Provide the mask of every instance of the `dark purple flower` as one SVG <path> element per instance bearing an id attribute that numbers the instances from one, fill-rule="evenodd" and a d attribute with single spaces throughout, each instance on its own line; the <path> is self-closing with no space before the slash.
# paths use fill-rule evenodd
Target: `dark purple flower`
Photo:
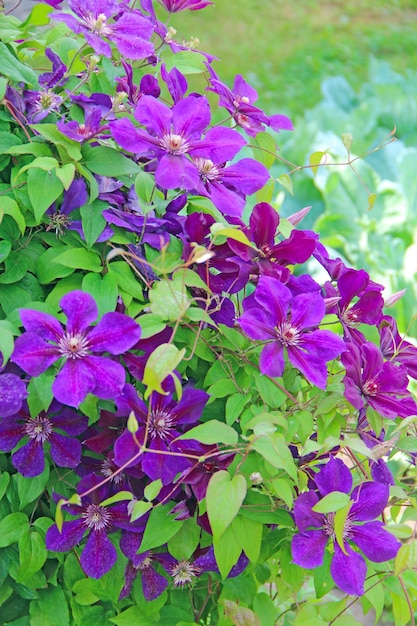
<path id="1" fill-rule="evenodd" d="M 27 90 L 22 93 L 26 104 L 26 110 L 29 122 L 32 123 L 38 123 L 52 112 L 58 110 L 63 100 L 61 96 L 55 94 L 52 90 L 48 89 L 49 90 L 38 92 L 40 91 L 33 91 Z"/>
<path id="2" fill-rule="evenodd" d="M 409 375 L 413 378 L 417 379 L 417 347 L 401 337 L 398 331 L 396 321 L 391 316 L 384 316 L 379 324 L 380 344 L 381 351 L 385 359 L 398 363 L 402 363 L 407 369 Z"/>
<path id="3" fill-rule="evenodd" d="M 12 373 L 7 372 L 0 374 L 0 418 L 6 418 L 13 415 L 19 411 L 28 394 L 25 382 L 20 377 Z"/>
<path id="4" fill-rule="evenodd" d="M 32 418 L 26 405 L 15 414 L 0 421 L 0 450 L 10 452 L 21 440 L 25 441 L 24 445 L 12 454 L 12 463 L 19 473 L 26 477 L 33 477 L 41 474 L 45 467 L 44 454 L 45 444 L 49 443 L 52 460 L 60 467 L 75 468 L 81 461 L 81 443 L 73 437 L 84 432 L 88 423 L 88 418 L 78 414 L 54 401 L 49 409 Z M 65 432 L 64 436 L 60 431 Z"/>
<path id="5" fill-rule="evenodd" d="M 98 315 L 97 305 L 90 294 L 79 291 L 73 291 L 64 296 L 59 303 L 67 318 L 66 328 L 53 316 L 43 312 L 27 309 L 20 309 L 20 315 L 26 332 L 17 338 L 12 358 L 24 371 L 32 376 L 38 376 L 57 360 L 63 358 L 63 364 L 53 384 L 52 389 L 55 398 L 64 404 L 76 407 L 91 393 L 105 399 L 115 399 L 122 391 L 125 381 L 125 371 L 121 364 L 100 354 L 106 351 L 113 355 L 119 355 L 130 349 L 140 338 L 140 326 L 132 319 L 125 315 L 115 312 L 106 313 L 95 327 L 90 327 Z"/>
<path id="6" fill-rule="evenodd" d="M 292 230 L 288 239 L 276 243 L 277 232 L 279 224 L 279 214 L 269 203 L 263 202 L 255 205 L 249 219 L 249 227 L 242 226 L 244 231 L 248 238 L 255 245 L 252 247 L 233 240 L 228 244 L 239 257 L 250 265 L 247 271 L 253 276 L 262 275 L 269 275 L 279 279 L 282 283 L 287 283 L 291 272 L 285 266 L 303 263 L 309 259 L 316 247 L 317 236 L 313 233 L 306 231 Z"/>
<path id="7" fill-rule="evenodd" d="M 64 506 L 73 515 L 78 515 L 77 519 L 70 521 L 64 521 L 61 533 L 56 525 L 50 527 L 47 532 L 45 540 L 47 549 L 58 552 L 65 552 L 70 550 L 82 541 L 84 535 L 88 532 L 88 538 L 80 557 L 80 563 L 86 575 L 96 579 L 100 578 L 110 570 L 117 561 L 117 551 L 107 535 L 118 527 L 123 529 L 132 527 L 128 513 L 126 503 L 121 503 L 110 506 L 101 505 L 108 495 L 106 488 L 100 487 L 93 490 L 90 496 L 84 497 L 81 505 Z M 101 480 L 93 474 L 82 479 L 78 486 L 78 491 L 82 493 L 86 489 L 97 486 Z"/>
<path id="8" fill-rule="evenodd" d="M 244 313 L 237 322 L 249 338 L 267 342 L 260 355 L 260 369 L 262 373 L 275 377 L 281 376 L 285 367 L 284 348 L 292 365 L 301 371 L 308 380 L 320 388 L 325 389 L 327 378 L 327 362 L 336 358 L 346 349 L 342 339 L 330 331 L 319 330 L 318 326 L 325 315 L 325 304 L 323 299 L 318 293 L 306 293 L 293 297 L 291 291 L 278 280 L 268 276 L 261 276 L 255 292 L 243 301 Z"/>
<path id="9" fill-rule="evenodd" d="M 131 59 L 143 59 L 153 54 L 153 45 L 149 40 L 153 33 L 154 28 L 151 22 L 136 10 L 122 11 L 118 0 L 68 0 L 68 4 L 77 17 L 67 13 L 53 13 L 52 17 L 57 20 L 62 21 L 76 34 L 82 34 L 97 54 L 111 57 L 112 51 L 110 46 L 104 38 L 114 43 L 121 55 Z M 108 20 L 117 15 L 117 20 L 110 24 Z"/>
<path id="10" fill-rule="evenodd" d="M 294 503 L 295 522 L 300 531 L 292 539 L 292 554 L 294 563 L 306 569 L 311 569 L 322 565 L 326 546 L 329 540 L 333 542 L 334 550 L 330 569 L 333 580 L 342 591 L 354 595 L 363 595 L 364 585 L 367 570 L 366 563 L 361 554 L 351 548 L 351 543 L 359 548 L 370 561 L 381 562 L 394 558 L 402 544 L 385 529 L 381 521 L 372 521 L 382 513 L 387 504 L 389 496 L 389 486 L 379 483 L 365 482 L 352 489 L 350 507 L 343 525 L 343 541 L 341 546 L 336 536 L 335 525 L 335 513 L 320 514 L 311 509 L 321 500 L 316 492 L 312 490 L 301 494 Z M 336 491 L 348 494 L 352 487 L 352 477 L 349 470 L 340 459 L 331 458 L 314 477 L 321 497 Z"/>
<path id="11" fill-rule="evenodd" d="M 342 356 L 342 362 L 346 369 L 346 376 L 344 377 L 345 395 L 349 402 L 357 409 L 361 409 L 369 405 L 382 416 L 392 419 L 398 417 L 404 417 L 417 414 L 417 406 L 410 393 L 407 389 L 408 383 L 408 375 L 407 368 L 401 364 L 397 365 L 392 362 L 384 362 L 382 354 L 378 347 L 369 341 L 359 345 L 353 342 L 347 342 L 347 350 Z"/>
<path id="12" fill-rule="evenodd" d="M 190 387 L 184 389 L 182 399 L 176 403 L 171 394 L 163 395 L 154 392 L 151 396 L 149 407 L 138 395 L 133 385 L 126 385 L 122 395 L 116 399 L 118 414 L 128 416 L 133 411 L 140 427 L 134 436 L 127 430 L 118 438 L 114 446 L 116 464 L 120 466 L 127 464 L 133 459 L 132 465 L 140 464 L 142 471 L 152 480 L 160 479 L 164 485 L 171 483 L 176 475 L 189 467 L 193 463 L 183 454 L 189 452 L 201 454 L 201 445 L 196 446 L 195 442 L 187 440 L 174 441 L 177 437 L 189 427 L 197 422 L 209 397 L 207 393 L 201 390 Z M 136 441 L 146 443 L 148 450 L 141 455 L 137 455 L 139 451 Z M 148 441 L 144 441 L 147 433 Z"/>
<path id="13" fill-rule="evenodd" d="M 142 535 L 128 531 L 123 533 L 120 543 L 120 547 L 124 555 L 130 559 L 125 571 L 125 583 L 119 597 L 119 600 L 129 596 L 133 582 L 139 573 L 141 578 L 143 593 L 145 600 L 149 602 L 160 596 L 168 586 L 169 582 L 168 579 L 156 571 L 153 562 L 158 561 L 158 554 L 154 554 L 150 551 L 146 551 L 138 555 L 138 553 L 142 540 Z"/>
<path id="14" fill-rule="evenodd" d="M 212 3 L 211 0 L 157 0 L 165 9 L 171 13 L 182 11 L 187 9 L 194 10 L 198 10 L 204 8 L 209 5 L 213 5 L 213 1 Z"/>
<path id="15" fill-rule="evenodd" d="M 116 77 L 117 85 L 117 92 L 126 92 L 130 104 L 136 106 L 140 98 L 144 95 L 149 95 L 158 99 L 161 91 L 157 79 L 153 76 L 149 74 L 144 75 L 141 79 L 139 86 L 135 85 L 133 82 L 133 71 L 132 66 L 122 59 L 122 64 L 126 74 L 126 78 Z"/>
<path id="16" fill-rule="evenodd" d="M 206 460 L 187 470 L 180 476 L 179 481 L 180 483 L 189 484 L 194 494 L 198 501 L 202 501 L 205 497 L 209 481 L 215 472 L 226 469 L 235 458 L 235 454 L 229 454 L 220 454 L 217 456 L 211 456 Z"/>

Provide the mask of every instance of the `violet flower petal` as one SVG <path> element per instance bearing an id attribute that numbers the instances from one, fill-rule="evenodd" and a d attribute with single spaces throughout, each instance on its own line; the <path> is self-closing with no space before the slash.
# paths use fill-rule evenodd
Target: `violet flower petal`
<path id="1" fill-rule="evenodd" d="M 96 579 L 100 578 L 112 568 L 117 559 L 117 551 L 104 531 L 91 531 L 85 547 L 80 558 L 80 563 L 85 573 L 92 578 Z"/>
<path id="2" fill-rule="evenodd" d="M 364 586 L 367 570 L 365 561 L 359 553 L 353 551 L 349 545 L 345 543 L 345 548 L 348 554 L 344 554 L 339 545 L 335 542 L 335 550 L 330 569 L 331 575 L 334 581 L 339 588 L 346 593 L 358 596 L 364 594 Z"/>
<path id="3" fill-rule="evenodd" d="M 387 505 L 389 497 L 389 487 L 385 484 L 373 482 L 365 482 L 354 488 L 350 498 L 355 502 L 349 512 L 349 516 L 356 521 L 365 521 L 372 520 L 379 516 Z"/>
<path id="4" fill-rule="evenodd" d="M 115 312 L 109 312 L 104 314 L 100 322 L 88 333 L 88 341 L 89 347 L 92 351 L 97 352 L 107 351 L 114 355 L 119 355 L 133 347 L 140 339 L 141 331 L 140 326 L 131 318 L 121 313 Z"/>
<path id="5" fill-rule="evenodd" d="M 291 546 L 293 561 L 294 563 L 304 568 L 308 569 L 321 566 L 323 562 L 325 548 L 329 537 L 322 531 L 316 530 L 308 530 L 293 536 Z"/>
<path id="6" fill-rule="evenodd" d="M 45 467 L 44 453 L 42 443 L 34 439 L 30 439 L 27 444 L 23 446 L 12 455 L 12 462 L 14 466 L 22 476 L 30 478 L 37 476 L 42 473 Z"/>
<path id="7" fill-rule="evenodd" d="M 6 372 L 0 376 L 0 413 L 3 419 L 4 418 L 11 416 L 18 412 L 22 405 L 23 400 L 25 400 L 28 394 L 25 382 L 16 375 L 15 374 Z"/>
<path id="8" fill-rule="evenodd" d="M 361 526 L 356 524 L 351 530 L 352 540 L 360 549 L 368 559 L 374 562 L 381 562 L 395 558 L 401 545 L 401 544 L 391 533 L 384 529 L 382 522 L 375 521 L 366 523 Z"/>
<path id="9" fill-rule="evenodd" d="M 330 456 L 329 461 L 321 467 L 320 471 L 315 475 L 314 479 L 322 497 L 334 491 L 339 491 L 345 493 L 349 493 L 352 487 L 352 476 L 350 470 L 340 459 Z"/>
<path id="10" fill-rule="evenodd" d="M 82 519 L 67 521 L 63 523 L 62 532 L 59 531 L 56 525 L 50 527 L 47 531 L 45 541 L 47 549 L 50 550 L 60 552 L 65 552 L 70 550 L 81 541 L 83 536 L 87 529 Z"/>

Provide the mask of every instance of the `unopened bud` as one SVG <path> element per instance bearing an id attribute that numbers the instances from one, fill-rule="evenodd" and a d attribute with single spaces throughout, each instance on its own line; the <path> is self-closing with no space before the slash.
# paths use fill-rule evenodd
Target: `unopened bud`
<path id="1" fill-rule="evenodd" d="M 353 137 L 351 133 L 349 132 L 347 133 L 343 133 L 342 136 L 342 140 L 344 145 L 346 149 L 350 152 L 353 140 Z"/>
<path id="2" fill-rule="evenodd" d="M 138 431 L 139 427 L 137 419 L 133 411 L 130 412 L 127 422 L 127 428 L 130 433 L 134 434 Z"/>
<path id="3" fill-rule="evenodd" d="M 262 475 L 260 472 L 253 472 L 250 476 L 250 480 L 252 484 L 257 485 L 258 485 L 262 484 L 263 480 L 263 476 Z"/>

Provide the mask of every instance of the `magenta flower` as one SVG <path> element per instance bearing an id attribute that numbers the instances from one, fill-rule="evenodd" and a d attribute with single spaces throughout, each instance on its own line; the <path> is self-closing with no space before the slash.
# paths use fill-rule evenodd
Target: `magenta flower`
<path id="1" fill-rule="evenodd" d="M 121 55 L 131 59 L 144 59 L 153 54 L 153 45 L 149 40 L 153 33 L 154 28 L 151 22 L 136 10 L 122 11 L 118 0 L 68 0 L 68 5 L 76 16 L 66 13 L 53 13 L 52 17 L 59 21 L 63 21 L 75 34 L 82 34 L 97 54 L 111 57 L 112 53 L 110 45 L 104 38 L 114 43 Z M 108 20 L 117 15 L 118 19 L 111 24 Z"/>
<path id="2" fill-rule="evenodd" d="M 348 494 L 352 487 L 352 477 L 350 471 L 341 460 L 331 457 L 314 478 L 320 495 L 312 490 L 301 494 L 295 502 L 294 511 L 295 522 L 300 531 L 292 539 L 292 554 L 294 563 L 306 569 L 311 569 L 322 565 L 327 544 L 331 540 L 335 548 L 330 569 L 333 580 L 342 591 L 354 595 L 363 595 L 367 568 L 366 563 L 362 555 L 352 548 L 351 544 L 358 547 L 369 560 L 375 562 L 382 562 L 395 557 L 401 545 L 399 541 L 385 529 L 382 522 L 372 520 L 381 515 L 388 502 L 389 494 L 389 486 L 380 483 L 366 482 L 354 488 L 351 494 L 351 506 L 344 523 L 342 547 L 336 539 L 335 524 L 335 513 L 320 514 L 312 510 L 322 497 L 336 491 Z"/>
<path id="3" fill-rule="evenodd" d="M 384 316 L 379 325 L 380 343 L 381 351 L 385 358 L 397 363 L 401 363 L 406 366 L 408 373 L 412 378 L 417 379 L 417 347 L 406 340 L 399 334 L 396 322 L 391 316 Z"/>
<path id="4" fill-rule="evenodd" d="M 285 368 L 284 349 L 286 349 L 290 363 L 302 372 L 307 379 L 321 389 L 325 389 L 327 378 L 327 362 L 336 358 L 346 349 L 342 339 L 330 331 L 319 330 L 318 326 L 325 314 L 325 302 L 319 293 L 303 293 L 293 297 L 291 291 L 277 279 L 267 276 L 261 276 L 255 292 L 243 301 L 244 313 L 237 322 L 249 338 L 266 342 L 260 357 L 260 369 L 262 373 L 275 377 L 281 376 Z"/>
<path id="5" fill-rule="evenodd" d="M 370 342 L 366 342 L 359 346 L 356 342 L 348 342 L 347 350 L 342 357 L 342 362 L 346 369 L 346 376 L 344 377 L 345 395 L 349 402 L 357 409 L 362 409 L 368 405 L 383 416 L 392 419 L 399 417 L 405 417 L 417 414 L 417 406 L 410 393 L 407 389 L 408 383 L 408 372 L 405 365 L 388 362 L 384 362 L 382 353 L 377 346 Z"/>
<path id="6" fill-rule="evenodd" d="M 205 97 L 188 96 L 175 104 L 172 109 L 152 96 L 144 95 L 139 101 L 134 114 L 136 120 L 144 126 L 146 130 L 138 129 L 127 117 L 110 123 L 110 128 L 114 138 L 121 147 L 130 152 L 149 157 L 157 160 L 155 179 L 158 185 L 164 189 L 174 189 L 181 187 L 187 190 L 194 189 L 199 183 L 199 171 L 190 159 L 203 131 L 209 123 L 211 115 L 209 103 Z M 221 136 L 216 139 L 221 148 Z M 230 129 L 223 129 L 227 136 Z"/>
<path id="7" fill-rule="evenodd" d="M 123 314 L 115 312 L 106 313 L 95 327 L 90 327 L 98 315 L 97 305 L 90 294 L 79 291 L 74 291 L 61 298 L 60 305 L 67 318 L 66 328 L 53 316 L 43 312 L 27 309 L 20 309 L 20 315 L 26 332 L 17 338 L 11 360 L 19 365 L 24 371 L 32 376 L 38 376 L 59 359 L 63 359 L 63 364 L 53 384 L 52 389 L 55 398 L 64 404 L 76 407 L 91 393 L 105 399 L 116 398 L 121 392 L 125 382 L 125 371 L 121 364 L 112 359 L 102 356 L 103 351 L 115 355 L 119 355 L 130 349 L 140 338 L 140 327 L 134 320 Z"/>
<path id="8" fill-rule="evenodd" d="M 0 415 L 5 418 L 13 415 L 19 411 L 28 394 L 25 382 L 15 374 L 10 372 L 5 372 L 0 375 Z"/>

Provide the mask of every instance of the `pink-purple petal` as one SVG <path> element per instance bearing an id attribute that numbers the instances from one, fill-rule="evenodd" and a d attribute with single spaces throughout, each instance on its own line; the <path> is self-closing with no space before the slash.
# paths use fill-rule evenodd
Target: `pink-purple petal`
<path id="1" fill-rule="evenodd" d="M 401 544 L 391 533 L 384 529 L 382 522 L 375 521 L 363 524 L 362 526 L 356 524 L 351 530 L 352 540 L 360 549 L 369 560 L 375 562 L 381 562 L 395 558 L 401 545 Z"/>
<path id="2" fill-rule="evenodd" d="M 88 334 L 88 340 L 90 349 L 95 352 L 102 352 L 106 351 L 112 354 L 117 355 L 121 354 L 134 346 L 140 338 L 141 330 L 139 325 L 131 318 L 121 313 L 115 312 L 109 312 L 104 315 L 100 321 Z"/>
<path id="3" fill-rule="evenodd" d="M 12 455 L 12 462 L 14 466 L 22 476 L 29 478 L 37 476 L 42 473 L 45 467 L 44 453 L 42 443 L 34 439 L 30 439 L 29 441 Z"/>
<path id="4" fill-rule="evenodd" d="M 33 376 L 38 376 L 57 360 L 61 356 L 56 346 L 51 345 L 42 340 L 39 336 L 31 332 L 23 334 L 15 340 L 14 350 L 10 360 L 18 365 L 25 372 Z"/>
<path id="5" fill-rule="evenodd" d="M 389 487 L 385 484 L 373 482 L 365 482 L 354 488 L 351 497 L 354 503 L 350 511 L 350 517 L 358 521 L 366 521 L 373 520 L 381 514 L 387 505 L 389 497 Z"/>
<path id="6" fill-rule="evenodd" d="M 45 540 L 47 549 L 52 551 L 63 552 L 70 550 L 76 545 L 79 544 L 87 528 L 82 519 L 67 521 L 63 523 L 62 532 L 59 531 L 56 525 L 50 527 L 47 532 Z"/>
<path id="7" fill-rule="evenodd" d="M 295 501 L 294 506 L 294 517 L 296 525 L 302 533 L 312 527 L 323 527 L 324 519 L 323 515 L 312 511 L 312 507 L 318 503 L 319 498 L 314 491 L 310 491 L 301 493 Z"/>
<path id="8" fill-rule="evenodd" d="M 78 290 L 75 290 L 65 295 L 60 302 L 60 306 L 67 318 L 67 324 L 66 326 L 67 332 L 74 333 L 82 333 L 97 319 L 98 311 L 96 303 L 94 299 L 89 293 Z"/>
<path id="9" fill-rule="evenodd" d="M 117 552 L 114 546 L 104 531 L 92 531 L 89 536 L 85 547 L 80 558 L 80 563 L 85 573 L 92 578 L 96 579 L 100 578 L 112 568 L 117 559 Z"/>
<path id="10" fill-rule="evenodd" d="M 19 314 L 26 331 L 36 334 L 44 340 L 57 341 L 62 336 L 63 330 L 61 324 L 56 318 L 49 314 L 44 312 L 31 309 L 20 309 Z"/>
<path id="11" fill-rule="evenodd" d="M 364 586 L 367 570 L 365 561 L 359 553 L 353 551 L 349 545 L 345 543 L 345 549 L 348 554 L 344 554 L 339 545 L 335 542 L 335 550 L 332 561 L 330 570 L 333 580 L 340 589 L 346 593 L 358 596 L 364 594 Z"/>
<path id="12" fill-rule="evenodd" d="M 81 442 L 73 438 L 71 439 L 58 433 L 53 433 L 50 435 L 51 455 L 54 462 L 60 467 L 76 468 L 80 462 L 82 450 Z"/>
<path id="13" fill-rule="evenodd" d="M 345 493 L 349 493 L 352 487 L 353 480 L 349 468 L 345 465 L 341 459 L 330 456 L 329 461 L 321 467 L 320 471 L 315 475 L 314 479 L 321 495 L 324 496 L 334 491 L 339 491 Z"/>
<path id="14" fill-rule="evenodd" d="M 285 366 L 284 352 L 281 344 L 277 342 L 273 342 L 265 345 L 261 353 L 259 361 L 260 373 L 273 377 L 280 377 L 283 373 Z"/>
<path id="15" fill-rule="evenodd" d="M 321 566 L 323 562 L 325 548 L 329 537 L 322 531 L 318 530 L 308 530 L 304 532 L 296 534 L 292 539 L 291 547 L 293 562 L 301 567 L 308 569 Z"/>
<path id="16" fill-rule="evenodd" d="M 96 386 L 95 373 L 88 365 L 87 358 L 81 359 L 68 359 L 58 374 L 52 386 L 52 391 L 56 399 L 63 404 L 74 407 L 78 407 L 88 394 L 93 392 Z"/>

